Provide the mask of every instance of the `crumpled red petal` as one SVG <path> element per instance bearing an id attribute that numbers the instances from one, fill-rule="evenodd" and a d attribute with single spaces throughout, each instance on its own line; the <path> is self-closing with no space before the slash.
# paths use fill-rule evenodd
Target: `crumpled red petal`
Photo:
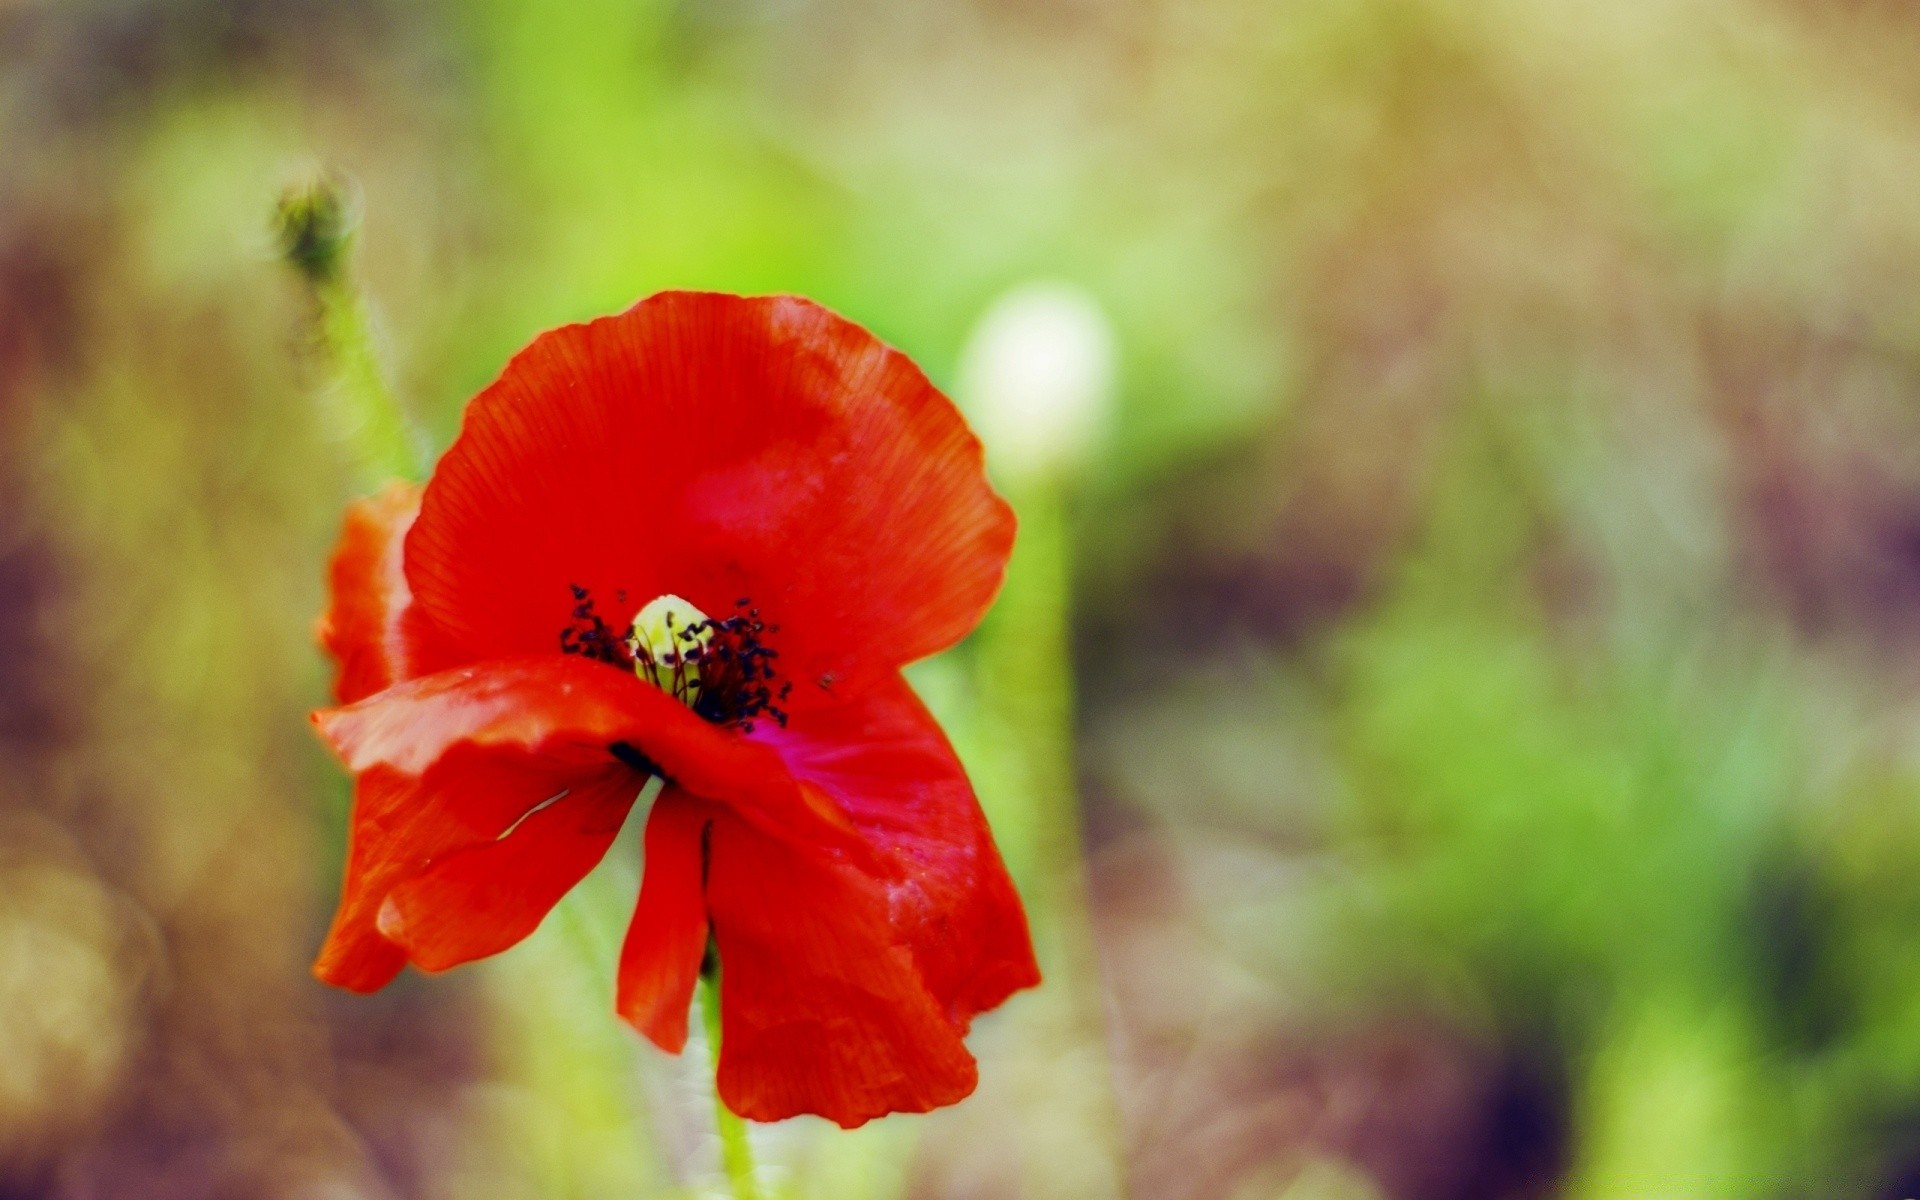
<path id="1" fill-rule="evenodd" d="M 963 1032 L 973 1016 L 998 1006 L 1013 992 L 1040 982 L 1025 915 L 963 768 L 941 729 L 909 686 L 896 675 L 854 702 L 797 716 L 789 730 L 771 730 L 765 735 L 803 786 L 823 790 L 894 869 L 898 881 L 889 887 L 891 925 L 912 954 L 925 985 Z"/>
<path id="2" fill-rule="evenodd" d="M 716 1080 L 721 1097 L 734 1113 L 768 1122 L 810 1112 L 850 1128 L 890 1112 L 919 1112 L 956 1102 L 973 1092 L 978 1070 L 956 1027 L 927 989 L 911 950 L 899 943 L 884 885 L 844 861 L 773 837 L 728 812 L 719 812 L 710 825 L 707 904 L 721 966 L 722 1044 Z"/>
<path id="3" fill-rule="evenodd" d="M 341 899 L 329 934 L 313 968 L 321 980 L 354 991 L 371 992 L 391 981 L 405 963 L 406 953 L 378 931 L 378 914 L 391 891 L 449 853 L 491 843 L 531 809 L 574 783 L 582 775 L 573 764 L 544 762 L 515 751 L 464 746 L 452 750 L 417 777 L 377 763 L 357 777 L 346 870 Z"/>
<path id="4" fill-rule="evenodd" d="M 558 901 L 598 863 L 616 836 L 643 783 L 631 769 L 616 764 L 597 777 L 574 784 L 561 797 L 521 818 L 503 837 L 442 856 L 425 871 L 394 888 L 378 913 L 379 932 L 404 949 L 415 966 L 436 972 L 507 950 L 532 933 Z"/>
<path id="5" fill-rule="evenodd" d="M 417 485 L 395 482 L 376 495 L 350 503 L 329 569 L 329 607 L 316 624 L 316 638 L 337 663 L 335 698 L 342 704 L 355 702 L 400 680 L 452 665 L 454 659 L 421 610 L 413 604 L 403 567 L 403 539 L 418 513 L 421 491 Z"/>
<path id="6" fill-rule="evenodd" d="M 406 573 L 418 603 L 471 659 L 551 652 L 573 616 L 575 584 L 588 590 L 599 614 L 617 629 L 654 596 L 676 593 L 718 618 L 746 597 L 774 625 L 792 712 L 860 690 L 903 664 L 949 646 L 976 625 L 999 585 L 1014 533 L 1011 511 L 986 483 L 980 446 L 955 409 L 910 361 L 859 327 L 806 300 L 666 291 L 619 315 L 542 334 L 468 407 L 462 433 L 439 463 L 407 540 Z"/>
<path id="7" fill-rule="evenodd" d="M 670 786 L 657 798 L 646 827 L 644 872 L 639 896 L 619 962 L 616 1008 L 620 1015 L 662 1049 L 677 1054 L 684 1046 L 688 1031 L 688 1014 L 708 938 L 708 921 L 704 895 L 705 831 L 720 810 Z"/>

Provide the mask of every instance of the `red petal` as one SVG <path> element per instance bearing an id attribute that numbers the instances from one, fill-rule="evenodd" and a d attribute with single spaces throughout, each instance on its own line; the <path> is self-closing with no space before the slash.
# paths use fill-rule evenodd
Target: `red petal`
<path id="1" fill-rule="evenodd" d="M 647 823 L 642 886 L 619 962 L 617 1012 L 665 1051 L 677 1054 L 685 1045 L 688 1029 L 688 1013 L 708 937 L 708 921 L 703 893 L 704 831 L 718 811 L 669 786 L 658 798 Z"/>
<path id="2" fill-rule="evenodd" d="M 502 837 L 440 858 L 426 871 L 391 891 L 379 913 L 379 932 L 404 949 L 412 961 L 424 970 L 439 971 L 504 951 L 532 933 L 557 902 L 599 862 L 617 834 L 642 784 L 631 769 L 615 765 L 596 779 L 576 784 L 562 797 L 524 817 Z"/>
<path id="3" fill-rule="evenodd" d="M 801 784 L 822 789 L 893 869 L 890 918 L 899 939 L 911 948 L 924 983 L 963 1033 L 973 1015 L 996 1007 L 1013 992 L 1040 982 L 1024 912 L 965 773 L 941 730 L 910 687 L 896 676 L 859 700 L 796 717 L 790 729 L 766 734 Z"/>
<path id="4" fill-rule="evenodd" d="M 671 292 L 653 296 L 623 314 L 542 334 L 468 408 L 462 433 L 437 467 L 407 543 L 406 572 L 420 604 L 475 659 L 552 651 L 573 616 L 572 584 L 588 588 L 600 615 L 617 629 L 653 597 L 671 592 L 722 618 L 745 596 L 773 623 L 794 711 L 837 691 L 845 695 L 959 639 L 976 624 L 999 584 L 1014 532 L 1011 512 L 984 480 L 980 447 L 955 409 L 910 361 L 857 326 L 803 299 Z"/>
<path id="5" fill-rule="evenodd" d="M 313 970 L 323 981 L 355 991 L 374 991 L 388 983 L 404 964 L 405 953 L 381 934 L 375 921 L 390 891 L 448 853 L 490 843 L 532 808 L 566 787 L 580 772 L 564 764 L 547 764 L 518 753 L 463 747 L 439 760 L 423 776 L 415 777 L 378 764 L 357 778 L 347 865 L 341 900 L 330 933 Z"/>
<path id="6" fill-rule="evenodd" d="M 370 772 L 355 780 L 354 812 L 350 827 L 348 855 L 340 900 L 327 937 L 312 969 L 322 981 L 356 992 L 374 992 L 389 983 L 405 965 L 405 953 L 379 934 L 374 920 L 398 864 L 389 865 L 390 849 L 377 844 L 383 841 L 375 815 L 399 809 L 418 783 L 389 772 Z"/>
<path id="7" fill-rule="evenodd" d="M 692 793 L 729 803 L 745 816 L 787 836 L 861 852 L 865 846 L 829 806 L 809 805 L 773 750 L 706 722 L 668 694 L 626 672 L 590 659 L 558 653 L 475 664 L 400 683 L 356 704 L 313 714 L 320 731 L 356 773 L 380 766 L 417 776 L 460 746 L 517 751 L 574 780 L 608 766 L 612 744 L 625 742 L 658 765 L 669 779 Z"/>
<path id="8" fill-rule="evenodd" d="M 330 605 L 317 624 L 317 639 L 339 666 L 334 692 L 340 703 L 351 703 L 399 681 L 451 663 L 448 653 L 423 613 L 413 604 L 402 566 L 403 538 L 415 519 L 421 499 L 419 486 L 395 482 L 376 495 L 350 503 L 329 570 Z"/>
<path id="9" fill-rule="evenodd" d="M 890 1112 L 919 1112 L 956 1102 L 972 1092 L 978 1073 L 956 1027 L 926 989 L 911 953 L 897 942 L 884 885 L 846 862 L 769 836 L 726 811 L 711 823 L 707 899 L 721 961 L 722 1049 L 717 1078 L 721 1097 L 736 1114 L 765 1122 L 813 1112 L 849 1128 Z"/>

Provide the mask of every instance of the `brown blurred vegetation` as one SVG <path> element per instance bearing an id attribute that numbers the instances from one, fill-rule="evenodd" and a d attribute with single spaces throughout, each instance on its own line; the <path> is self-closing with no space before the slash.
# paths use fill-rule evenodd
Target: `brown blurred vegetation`
<path id="1" fill-rule="evenodd" d="M 555 962 L 550 949 L 363 999 L 326 994 L 305 972 L 332 897 L 345 789 L 304 728 L 326 678 L 308 639 L 325 552 L 356 468 L 313 396 L 322 372 L 298 282 L 273 259 L 266 221 L 279 188 L 321 163 L 356 180 L 363 220 L 356 260 L 401 391 L 442 440 L 466 397 L 533 331 L 672 285 L 808 292 L 876 328 L 946 379 L 973 316 L 1008 284 L 1043 274 L 1079 279 L 1113 314 L 1125 377 L 1111 446 L 1073 501 L 1081 771 L 1108 1016 L 1137 1198 L 1908 1195 L 1920 1177 L 1920 778 L 1914 731 L 1920 619 L 1920 11 L 1900 2 L 1657 1 L 1611 6 L 1397 0 L 885 4 L 870 0 L 555 5 L 232 0 L 13 0 L 0 25 L 0 1195 L 105 1198 L 667 1194 L 695 1151 L 656 1062 L 642 1103 L 580 1097 L 581 1060 L 630 1068 L 598 976 L 558 976 L 537 1017 L 503 1015 Z M 1020 1195 L 1026 1113 L 996 1067 L 1016 1039 L 984 1022 L 982 1095 L 858 1153 L 901 1157 L 909 1195 Z M 802 1194 L 831 1194 L 834 1168 L 820 1148 L 791 1151 Z M 651 1106 L 658 1132 L 620 1123 Z"/>

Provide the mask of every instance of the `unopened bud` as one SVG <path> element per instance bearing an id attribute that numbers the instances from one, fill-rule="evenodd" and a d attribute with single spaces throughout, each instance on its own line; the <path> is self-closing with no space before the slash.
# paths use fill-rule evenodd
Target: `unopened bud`
<path id="1" fill-rule="evenodd" d="M 313 284 L 328 284 L 337 278 L 355 224 L 353 209 L 339 180 L 321 173 L 285 189 L 278 203 L 273 221 L 281 255 Z"/>
<path id="2" fill-rule="evenodd" d="M 1011 479 L 1030 480 L 1057 476 L 1078 468 L 1105 434 L 1114 384 L 1116 349 L 1112 328 L 1097 302 L 1083 289 L 1063 283 L 1029 283 L 1004 294 L 980 318 L 963 351 L 959 372 L 959 393 L 989 451 L 990 461 Z"/>

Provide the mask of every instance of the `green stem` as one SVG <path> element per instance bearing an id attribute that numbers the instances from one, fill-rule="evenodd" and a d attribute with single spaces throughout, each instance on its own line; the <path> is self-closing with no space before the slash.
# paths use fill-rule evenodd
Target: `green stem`
<path id="1" fill-rule="evenodd" d="M 386 378 L 375 344 L 365 302 L 348 281 L 341 279 L 315 285 L 314 292 L 318 305 L 320 336 L 334 372 L 332 389 L 340 423 L 350 438 L 363 471 L 374 484 L 395 478 L 417 479 L 424 474 L 424 458 L 410 422 Z"/>
<path id="2" fill-rule="evenodd" d="M 705 1034 L 715 1072 L 714 1104 L 716 1124 L 721 1143 L 723 1165 L 735 1200 L 761 1200 L 762 1195 L 756 1179 L 751 1147 L 744 1121 L 729 1109 L 719 1095 L 717 1078 L 721 1051 L 720 986 L 718 963 L 709 950 L 709 962 L 701 971 L 699 993 Z"/>
<path id="3" fill-rule="evenodd" d="M 1020 531 L 1000 599 L 980 634 L 976 653 L 982 696 L 1008 734 L 1002 751 L 1015 771 L 1025 811 L 1002 829 L 1027 836 L 1009 839 L 1009 859 L 1029 903 L 1045 987 L 1028 1006 L 1038 1062 L 1071 1049 L 1085 1065 L 1059 1093 L 1066 1105 L 1051 1113 L 1054 1127 L 1072 1129 L 1075 1142 L 1093 1153 L 1083 1158 L 1042 1152 L 1030 1157 L 1031 1191 L 1101 1200 L 1123 1200 L 1128 1194 L 1123 1122 L 1111 1064 L 1098 952 L 1089 903 L 1075 758 L 1075 700 L 1071 648 L 1072 543 L 1065 487 L 1039 479 L 1008 490 L 1020 517 Z"/>

